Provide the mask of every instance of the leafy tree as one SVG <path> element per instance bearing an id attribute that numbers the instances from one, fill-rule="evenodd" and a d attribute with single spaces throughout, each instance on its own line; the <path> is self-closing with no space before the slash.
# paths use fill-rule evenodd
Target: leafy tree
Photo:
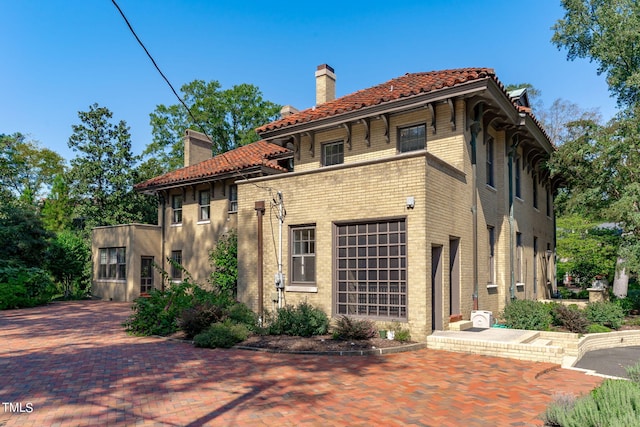
<path id="1" fill-rule="evenodd" d="M 190 108 L 191 114 L 180 104 L 167 106 L 159 104 L 154 112 L 150 114 L 153 138 L 153 142 L 147 146 L 143 154 L 152 157 L 156 173 L 175 169 L 183 166 L 183 138 L 185 130 L 189 128 L 203 132 L 210 136 L 213 142 L 213 154 L 218 154 L 255 141 L 259 138 L 253 129 L 276 118 L 281 106 L 263 99 L 262 94 L 257 87 L 249 84 L 234 85 L 231 89 L 222 90 L 219 82 L 215 81 L 205 82 L 201 80 L 196 80 L 181 87 L 183 101 Z"/>
<path id="2" fill-rule="evenodd" d="M 147 216 L 150 209 L 144 204 L 152 204 L 151 200 L 133 191 L 133 185 L 137 180 L 135 168 L 138 159 L 132 154 L 129 129 L 125 122 L 121 121 L 115 124 L 111 122 L 113 114 L 108 108 L 94 104 L 89 107 L 89 111 L 78 113 L 82 124 L 72 126 L 73 132 L 68 144 L 78 155 L 71 161 L 70 180 L 70 192 L 75 201 L 75 216 L 82 219 L 86 227 L 119 224 L 133 222 L 146 222 L 156 219 Z"/>
<path id="3" fill-rule="evenodd" d="M 579 58 L 586 58 L 598 64 L 598 73 L 606 74 L 608 85 L 621 106 L 637 105 L 640 100 L 640 4 L 635 0 L 562 0 L 561 3 L 566 12 L 564 18 L 557 21 L 553 28 L 554 32 L 552 42 L 560 49 L 567 48 L 567 59 L 572 60 Z"/>
<path id="4" fill-rule="evenodd" d="M 559 276 L 563 276 L 565 271 L 571 274 L 584 286 L 589 286 L 596 275 L 605 275 L 611 283 L 614 275 L 621 237 L 618 228 L 605 226 L 600 222 L 590 220 L 582 216 L 574 214 L 557 219 L 557 252 L 559 260 L 558 267 Z"/>
<path id="5" fill-rule="evenodd" d="M 59 232 L 70 229 L 72 225 L 73 205 L 69 194 L 69 186 L 64 175 L 60 174 L 54 177 L 49 195 L 43 202 L 41 209 L 42 220 L 47 230 L 55 232 Z"/>
<path id="6" fill-rule="evenodd" d="M 90 248 L 87 241 L 78 234 L 71 231 L 64 231 L 59 233 L 50 243 L 47 249 L 46 256 L 46 264 L 48 269 L 51 273 L 58 284 L 62 286 L 64 297 L 67 299 L 78 292 L 84 292 L 87 288 L 90 278 L 87 272 L 86 265 L 90 258 Z"/>
<path id="7" fill-rule="evenodd" d="M 24 135 L 17 133 L 12 135 L 0 135 L 0 185 L 8 189 L 28 203 L 35 204 L 36 200 L 42 196 L 45 188 L 52 180 L 54 176 L 61 173 L 64 169 L 64 162 L 61 156 L 51 150 L 39 147 L 38 143 L 33 141 L 26 141 Z"/>
<path id="8" fill-rule="evenodd" d="M 50 235 L 45 229 L 34 207 L 20 202 L 14 199 L 6 198 L 0 205 L 0 264 L 7 266 L 18 266 L 33 267 L 41 265 L 48 239 Z"/>

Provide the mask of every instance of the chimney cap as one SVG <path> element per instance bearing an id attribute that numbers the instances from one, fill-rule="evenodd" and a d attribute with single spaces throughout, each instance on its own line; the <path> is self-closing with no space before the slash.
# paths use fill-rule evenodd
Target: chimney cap
<path id="1" fill-rule="evenodd" d="M 331 72 L 333 73 L 336 71 L 330 65 L 326 64 L 322 64 L 317 66 L 317 70 L 321 70 L 326 69 Z"/>

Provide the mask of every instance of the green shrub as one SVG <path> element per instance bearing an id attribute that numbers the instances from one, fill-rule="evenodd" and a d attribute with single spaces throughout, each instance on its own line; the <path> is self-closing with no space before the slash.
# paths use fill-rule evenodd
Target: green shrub
<path id="1" fill-rule="evenodd" d="M 598 324 L 592 324 L 587 327 L 587 333 L 602 333 L 611 332 L 611 329 L 605 326 Z"/>
<path id="2" fill-rule="evenodd" d="M 622 308 L 614 303 L 607 301 L 603 301 L 597 302 L 588 303 L 585 310 L 586 317 L 590 322 L 595 323 L 615 329 L 619 329 L 624 319 L 624 313 Z"/>
<path id="3" fill-rule="evenodd" d="M 637 384 L 639 387 L 640 385 L 640 362 L 635 363 L 637 364 L 627 367 L 626 368 L 627 375 L 628 375 L 630 380 Z"/>
<path id="4" fill-rule="evenodd" d="M 191 339 L 196 335 L 202 332 L 206 329 L 213 323 L 221 321 L 225 315 L 224 309 L 221 305 L 217 305 L 209 301 L 206 301 L 201 303 L 195 303 L 193 306 L 185 308 L 180 315 L 178 321 L 178 325 L 181 330 L 185 332 L 187 338 Z"/>
<path id="5" fill-rule="evenodd" d="M 49 273 L 44 270 L 39 268 L 23 267 L 4 267 L 0 269 L 0 309 L 31 307 L 44 304 L 50 301 L 55 291 L 55 285 Z"/>
<path id="6" fill-rule="evenodd" d="M 584 312 L 575 305 L 567 306 L 560 304 L 553 307 L 553 313 L 555 321 L 554 324 L 558 324 L 575 333 L 585 333 L 589 324 L 589 323 Z"/>
<path id="7" fill-rule="evenodd" d="M 248 307 L 242 303 L 236 302 L 227 307 L 227 315 L 229 319 L 236 323 L 245 325 L 251 331 L 257 331 L 257 315 Z"/>
<path id="8" fill-rule="evenodd" d="M 325 312 L 305 302 L 301 302 L 298 306 L 286 306 L 277 310 L 275 317 L 269 327 L 269 333 L 276 335 L 287 335 L 308 337 L 314 335 L 322 335 L 327 333 L 329 325 L 329 320 Z"/>
<path id="9" fill-rule="evenodd" d="M 411 335 L 409 330 L 407 329 L 402 328 L 395 331 L 394 340 L 400 342 L 407 342 L 411 340 Z"/>
<path id="10" fill-rule="evenodd" d="M 578 292 L 578 293 L 575 294 L 575 298 L 578 299 L 588 299 L 589 297 L 589 291 L 585 289 L 583 289 Z"/>
<path id="11" fill-rule="evenodd" d="M 377 328 L 373 321 L 366 319 L 356 319 L 343 315 L 337 319 L 333 329 L 334 338 L 346 340 L 364 340 L 373 338 L 378 335 Z"/>
<path id="12" fill-rule="evenodd" d="M 623 310 L 624 315 L 628 315 L 634 308 L 634 300 L 631 298 L 628 297 L 624 298 L 616 298 L 612 301 Z"/>
<path id="13" fill-rule="evenodd" d="M 542 417 L 546 424 L 550 426 L 572 427 L 593 426 L 627 427 L 640 425 L 640 388 L 636 383 L 623 380 L 614 380 L 608 379 L 588 395 L 572 401 L 570 398 L 563 398 L 552 403 Z"/>
<path id="14" fill-rule="evenodd" d="M 178 330 L 178 316 L 188 307 L 193 303 L 192 292 L 195 286 L 186 281 L 177 284 L 173 283 L 164 291 L 156 289 L 152 289 L 148 297 L 137 298 L 132 306 L 133 313 L 130 316 L 123 324 L 127 332 L 136 335 L 157 335 L 164 336 L 172 334 Z"/>
<path id="15" fill-rule="evenodd" d="M 555 305 L 529 300 L 514 300 L 507 305 L 501 315 L 507 327 L 514 329 L 541 330 L 548 330 L 552 324 L 553 318 L 551 312 Z"/>
<path id="16" fill-rule="evenodd" d="M 194 341 L 195 347 L 214 348 L 229 348 L 247 339 L 249 335 L 249 330 L 245 325 L 235 323 L 230 320 L 228 320 L 222 323 L 215 323 L 203 332 L 195 336 Z"/>

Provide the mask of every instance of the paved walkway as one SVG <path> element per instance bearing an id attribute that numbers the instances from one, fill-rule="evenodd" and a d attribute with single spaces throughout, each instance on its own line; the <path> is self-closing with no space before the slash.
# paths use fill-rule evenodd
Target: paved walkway
<path id="1" fill-rule="evenodd" d="M 350 357 L 287 355 L 236 350 L 197 349 L 186 343 L 127 336 L 119 325 L 130 312 L 128 304 L 101 302 L 69 302 L 31 309 L 0 312 L 0 426 L 115 426 L 142 425 L 165 426 L 373 426 L 542 426 L 538 417 L 556 393 L 586 393 L 603 379 L 574 371 L 560 369 L 555 365 L 437 351 L 427 349 L 385 356 Z"/>

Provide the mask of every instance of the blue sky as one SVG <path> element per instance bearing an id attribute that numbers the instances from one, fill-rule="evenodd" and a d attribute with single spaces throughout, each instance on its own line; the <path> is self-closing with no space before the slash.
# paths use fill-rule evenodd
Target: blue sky
<path id="1" fill-rule="evenodd" d="M 492 67 L 504 84 L 529 82 L 542 91 L 543 103 L 548 106 L 559 97 L 585 108 L 598 108 L 606 120 L 616 112 L 615 102 L 609 95 L 604 76 L 597 76 L 595 64 L 582 60 L 571 62 L 550 43 L 553 24 L 565 14 L 558 1 L 490 0 L 411 1 L 293 2 L 269 1 L 121 0 L 117 2 L 175 89 L 196 79 L 220 81 L 224 89 L 243 82 L 259 86 L 266 100 L 303 109 L 315 104 L 315 66 L 326 62 L 336 70 L 338 97 L 377 84 L 406 73 L 463 67 Z M 129 31 L 110 0 L 0 1 L 0 58 L 0 133 L 21 132 L 70 160 L 75 154 L 67 147 L 72 125 L 80 123 L 77 114 L 96 102 L 114 112 L 114 120 L 125 120 L 131 129 L 134 152 L 139 154 L 152 139 L 149 115 L 158 104 L 170 105 L 178 102 Z"/>

